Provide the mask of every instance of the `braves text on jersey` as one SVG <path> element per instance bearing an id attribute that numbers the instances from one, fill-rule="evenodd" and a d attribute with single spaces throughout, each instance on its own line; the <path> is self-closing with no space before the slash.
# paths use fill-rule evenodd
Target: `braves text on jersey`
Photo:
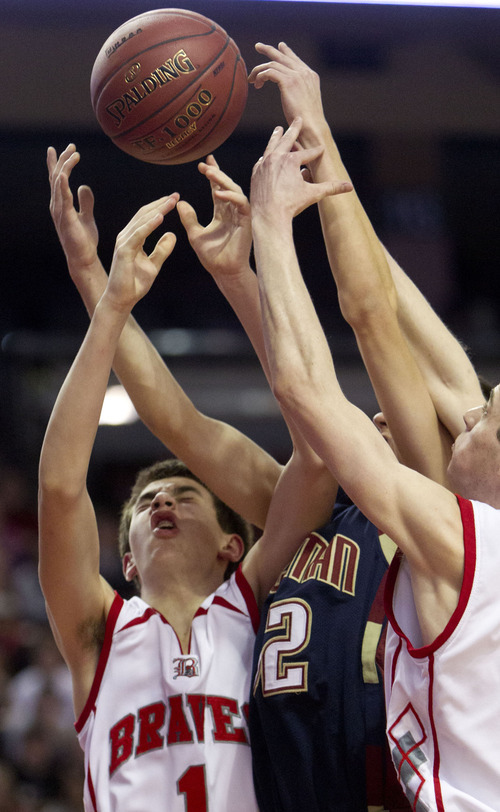
<path id="1" fill-rule="evenodd" d="M 254 596 L 243 574 L 239 570 L 203 603 L 193 619 L 189 651 L 182 652 L 175 632 L 164 617 L 137 596 L 125 602 L 117 595 L 107 620 L 106 635 L 95 678 L 87 704 L 75 725 L 80 743 L 85 753 L 85 774 L 84 804 L 86 812 L 122 812 L 142 810 L 178 812 L 258 812 L 254 792 L 247 720 L 253 648 L 259 616 Z"/>

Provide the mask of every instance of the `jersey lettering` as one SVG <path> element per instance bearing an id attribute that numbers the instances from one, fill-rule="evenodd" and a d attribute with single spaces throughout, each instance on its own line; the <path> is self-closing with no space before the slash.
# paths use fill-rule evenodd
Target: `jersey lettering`
<path id="1" fill-rule="evenodd" d="M 262 646 L 254 682 L 254 693 L 260 681 L 263 696 L 267 696 L 284 692 L 306 692 L 308 688 L 308 660 L 301 662 L 296 660 L 290 661 L 291 657 L 297 657 L 309 644 L 312 614 L 309 604 L 299 599 L 278 601 L 270 605 L 267 617 L 265 632 L 275 635 Z"/>
<path id="2" fill-rule="evenodd" d="M 197 657 L 189 656 L 191 657 L 174 658 L 173 662 L 174 668 L 174 680 L 181 676 L 186 677 L 194 677 L 199 676 L 200 672 L 199 662 Z"/>
<path id="3" fill-rule="evenodd" d="M 109 772 L 111 776 L 118 767 L 129 759 L 133 752 L 133 747 L 134 741 L 133 736 L 135 725 L 135 718 L 133 714 L 129 714 L 114 725 L 110 732 L 110 761 Z"/>
<path id="4" fill-rule="evenodd" d="M 312 579 L 327 583 L 338 590 L 354 596 L 356 579 L 360 555 L 359 545 L 353 540 L 341 535 L 335 535 L 330 543 L 316 533 L 312 533 L 305 541 L 290 564 L 284 571 L 280 579 L 287 577 L 301 583 Z M 279 584 L 274 587 L 275 592 Z"/>
<path id="5" fill-rule="evenodd" d="M 250 744 L 246 729 L 237 722 L 248 718 L 248 702 L 241 709 L 236 699 L 225 697 L 190 694 L 172 696 L 168 698 L 168 721 L 167 708 L 163 702 L 159 701 L 140 708 L 136 714 L 130 713 L 110 728 L 109 737 L 110 751 L 109 772 L 111 776 L 118 768 L 132 757 L 136 757 L 160 748 L 177 744 L 196 741 L 203 743 L 205 739 L 206 709 L 210 710 L 213 741 Z"/>
<path id="6" fill-rule="evenodd" d="M 139 739 L 136 751 L 136 756 L 154 749 L 158 749 L 163 746 L 164 738 L 159 732 L 159 728 L 163 727 L 166 712 L 164 703 L 158 702 L 140 709 L 138 713 L 139 721 Z"/>
<path id="7" fill-rule="evenodd" d="M 195 728 L 196 737 L 198 742 L 204 742 L 204 717 L 206 705 L 206 696 L 201 694 L 188 694 L 186 699 L 190 709 Z"/>
<path id="8" fill-rule="evenodd" d="M 214 724 L 213 739 L 216 742 L 230 742 L 248 743 L 248 739 L 243 728 L 234 726 L 233 717 L 240 717 L 237 700 L 220 697 L 208 696 L 207 703 L 210 707 Z"/>
<path id="9" fill-rule="evenodd" d="M 168 745 L 181 742 L 193 742 L 193 735 L 189 727 L 183 708 L 183 699 L 181 695 L 176 695 L 168 698 L 170 709 L 167 739 Z"/>

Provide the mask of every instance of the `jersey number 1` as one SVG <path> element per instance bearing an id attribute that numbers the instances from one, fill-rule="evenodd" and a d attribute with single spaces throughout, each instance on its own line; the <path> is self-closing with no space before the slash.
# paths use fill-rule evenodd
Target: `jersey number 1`
<path id="1" fill-rule="evenodd" d="M 178 789 L 178 794 L 184 794 L 185 798 L 185 806 L 186 812 L 207 812 L 207 801 L 205 775 L 205 769 L 204 765 L 196 765 L 188 768 L 179 779 L 177 783 Z"/>

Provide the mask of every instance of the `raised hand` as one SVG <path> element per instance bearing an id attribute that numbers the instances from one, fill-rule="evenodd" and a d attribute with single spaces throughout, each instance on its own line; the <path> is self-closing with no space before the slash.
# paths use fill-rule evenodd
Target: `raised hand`
<path id="1" fill-rule="evenodd" d="M 280 42 L 277 48 L 260 42 L 254 46 L 257 52 L 266 56 L 269 61 L 255 66 L 249 74 L 249 82 L 253 84 L 256 89 L 261 89 L 267 81 L 273 82 L 279 87 L 284 115 L 289 126 L 298 115 L 303 119 L 303 131 L 325 124 L 320 87 L 320 80 L 318 74 L 314 71 L 293 52 L 284 42 Z"/>
<path id="2" fill-rule="evenodd" d="M 178 202 L 177 210 L 191 245 L 205 269 L 216 279 L 229 275 L 236 274 L 243 269 L 248 269 L 250 250 L 252 241 L 249 202 L 242 190 L 233 180 L 220 169 L 214 157 L 210 154 L 205 162 L 201 162 L 198 167 L 200 172 L 205 175 L 210 182 L 213 204 L 213 216 L 211 222 L 205 227 L 200 224 L 194 208 L 184 200 Z"/>
<path id="3" fill-rule="evenodd" d="M 80 186 L 78 190 L 79 211 L 76 210 L 69 180 L 73 170 L 80 160 L 80 156 L 74 144 L 69 144 L 58 157 L 54 147 L 49 147 L 47 153 L 47 164 L 51 191 L 50 212 L 60 241 L 68 261 L 70 273 L 75 269 L 82 270 L 97 261 L 98 230 L 94 218 L 94 196 L 89 186 Z"/>
<path id="4" fill-rule="evenodd" d="M 108 283 L 104 296 L 112 306 L 121 311 L 129 311 L 149 291 L 165 260 L 171 254 L 176 242 L 176 236 L 170 232 L 165 233 L 158 241 L 153 251 L 148 255 L 144 250 L 144 243 L 147 238 L 163 221 L 165 214 L 174 208 L 177 199 L 175 195 L 161 198 L 141 207 L 124 229 L 120 232 L 117 238 Z"/>
<path id="5" fill-rule="evenodd" d="M 301 171 L 301 166 L 314 160 L 322 154 L 324 148 L 320 145 L 309 149 L 295 150 L 295 144 L 298 139 L 303 121 L 298 116 L 284 133 L 282 126 L 275 128 L 263 155 L 254 166 L 251 184 L 251 199 L 252 217 L 263 215 L 269 218 L 294 217 L 306 208 L 328 196 L 350 192 L 353 188 L 351 182 L 334 179 L 319 183 L 312 183 L 307 181 Z"/>

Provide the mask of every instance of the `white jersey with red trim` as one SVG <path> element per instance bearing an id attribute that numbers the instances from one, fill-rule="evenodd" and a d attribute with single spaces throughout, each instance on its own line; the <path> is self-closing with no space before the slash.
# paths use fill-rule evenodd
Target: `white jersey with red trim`
<path id="1" fill-rule="evenodd" d="M 500 804 L 500 512 L 486 504 L 459 499 L 464 533 L 464 576 L 458 605 L 445 629 L 432 644 L 423 647 L 411 587 L 409 568 L 405 559 L 400 557 L 391 565 L 386 593 L 386 610 L 390 623 L 387 635 L 385 667 L 388 739 L 394 762 L 402 784 L 416 812 L 435 810 L 450 812 L 498 812 Z"/>
<path id="2" fill-rule="evenodd" d="M 193 620 L 188 653 L 182 653 L 176 633 L 162 615 L 138 597 L 125 601 L 116 595 L 107 620 L 105 640 L 89 699 L 75 726 L 85 757 L 84 805 L 86 812 L 221 812 L 256 812 L 247 721 L 253 648 L 259 617 L 254 596 L 243 574 L 239 571 L 203 602 Z"/>

